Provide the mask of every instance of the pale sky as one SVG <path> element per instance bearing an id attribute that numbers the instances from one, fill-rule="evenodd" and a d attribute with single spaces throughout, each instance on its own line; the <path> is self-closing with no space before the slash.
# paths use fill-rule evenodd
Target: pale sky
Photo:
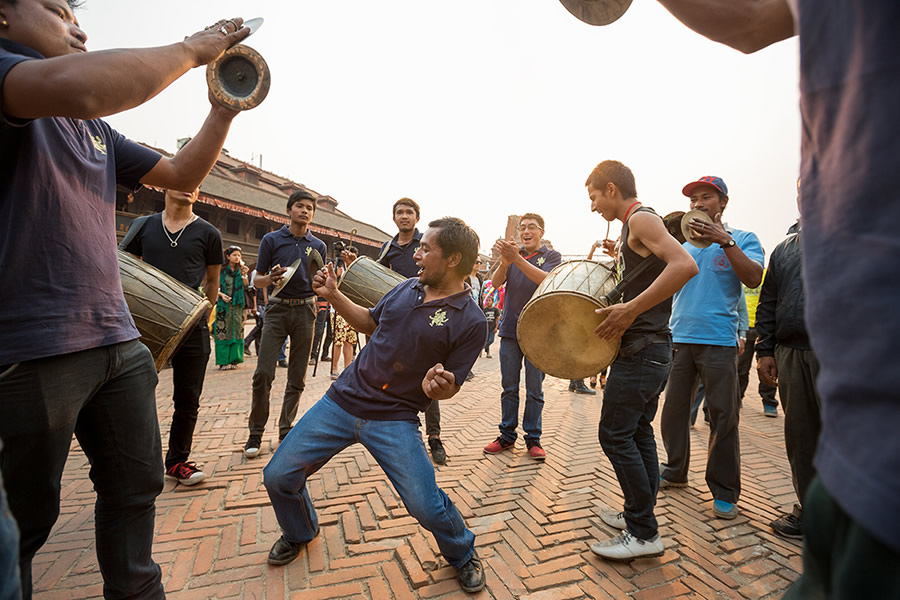
<path id="1" fill-rule="evenodd" d="M 262 53 L 272 72 L 269 96 L 260 106 L 235 118 L 226 146 L 231 155 L 283 175 L 339 200 L 339 209 L 394 234 L 389 207 L 399 197 L 410 196 L 422 205 L 422 223 L 446 215 L 462 217 L 480 233 L 484 252 L 503 231 L 508 213 L 538 212 L 546 219 L 546 235 L 563 254 L 583 254 L 606 233 L 606 221 L 591 212 L 583 183 L 596 162 L 619 159 L 634 170 L 640 199 L 661 214 L 688 208 L 682 185 L 704 175 L 720 175 L 729 187 L 730 203 L 724 218 L 731 226 L 757 232 L 768 256 L 797 217 L 795 184 L 799 169 L 798 50 L 795 39 L 747 56 L 693 34 L 653 0 L 636 0 L 619 22 L 596 28 L 574 19 L 557 0 L 457 0 L 451 3 L 424 0 L 170 1 L 89 0 L 76 14 L 88 35 L 89 50 L 160 45 L 175 42 L 223 17 L 265 17 L 265 25 L 245 43 Z M 146 105 L 106 119 L 125 136 L 174 152 L 177 138 L 195 135 L 208 111 L 204 68 L 193 70 Z"/>

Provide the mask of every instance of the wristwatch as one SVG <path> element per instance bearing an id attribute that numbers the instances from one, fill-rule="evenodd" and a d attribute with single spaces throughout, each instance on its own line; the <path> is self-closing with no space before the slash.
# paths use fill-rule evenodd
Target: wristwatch
<path id="1" fill-rule="evenodd" d="M 724 249 L 730 248 L 736 246 L 736 242 L 732 237 L 729 241 L 724 244 L 720 246 Z"/>

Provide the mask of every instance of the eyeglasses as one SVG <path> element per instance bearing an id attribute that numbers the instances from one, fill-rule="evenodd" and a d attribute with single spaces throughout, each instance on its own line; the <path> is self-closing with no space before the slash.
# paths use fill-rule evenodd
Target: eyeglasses
<path id="1" fill-rule="evenodd" d="M 527 225 L 519 225 L 518 231 L 522 232 L 529 231 L 543 231 L 543 228 L 537 225 L 532 223 Z"/>

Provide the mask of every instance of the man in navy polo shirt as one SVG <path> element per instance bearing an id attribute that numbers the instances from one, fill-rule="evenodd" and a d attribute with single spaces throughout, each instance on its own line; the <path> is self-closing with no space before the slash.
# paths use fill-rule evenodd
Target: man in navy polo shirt
<path id="1" fill-rule="evenodd" d="M 690 459 L 690 413 L 698 376 L 704 387 L 710 422 L 710 439 L 706 473 L 706 480 L 714 499 L 713 512 L 718 518 L 733 519 L 738 515 L 737 503 L 740 492 L 739 396 L 737 372 L 738 346 L 738 305 L 744 301 L 741 284 L 754 288 L 762 281 L 764 253 L 756 234 L 727 227 L 722 222 L 722 214 L 729 201 L 727 186 L 720 177 L 707 176 L 686 185 L 682 191 L 690 200 L 690 210 L 700 210 L 709 215 L 713 223 L 695 219 L 689 224 L 695 239 L 710 242 L 709 247 L 699 248 L 686 241 L 683 245 L 699 266 L 699 273 L 675 294 L 672 311 L 671 326 L 674 345 L 674 356 L 661 418 L 661 432 L 667 456 L 660 475 L 660 488 L 686 486 Z"/>
<path id="2" fill-rule="evenodd" d="M 396 201 L 392 208 L 392 217 L 399 233 L 391 240 L 383 244 L 377 262 L 408 278 L 417 276 L 419 269 L 414 257 L 422 237 L 416 226 L 420 218 L 420 207 L 414 200 L 405 197 Z M 445 449 L 440 438 L 440 409 L 439 402 L 434 400 L 425 411 L 425 431 L 433 461 L 441 465 L 446 463 L 447 457 Z M 350 264 L 357 258 L 356 254 L 345 251 L 342 255 L 346 263 Z"/>
<path id="3" fill-rule="evenodd" d="M 256 457 L 260 452 L 262 436 L 269 416 L 270 394 L 279 352 L 288 335 L 291 339 L 287 379 L 279 422 L 279 440 L 284 439 L 293 424 L 301 394 L 305 386 L 305 377 L 313 341 L 317 308 L 306 265 L 313 251 L 324 257 L 327 250 L 324 242 L 312 234 L 308 227 L 315 214 L 316 202 L 312 194 L 305 190 L 298 190 L 289 197 L 287 208 L 290 224 L 265 235 L 260 243 L 255 284 L 262 289 L 281 282 L 288 267 L 301 258 L 300 266 L 275 298 L 270 295 L 266 309 L 257 366 L 252 379 L 252 403 L 249 418 L 249 436 L 244 449 L 245 457 Z"/>
<path id="4" fill-rule="evenodd" d="M 59 513 L 60 480 L 74 433 L 91 464 L 90 476 L 97 494 L 95 513 L 96 550 L 106 597 L 163 598 L 160 569 L 151 556 L 156 497 L 163 487 L 163 462 L 154 393 L 157 377 L 150 351 L 141 342 L 122 293 L 115 234 L 116 184 L 135 190 L 143 184 L 190 191 L 198 186 L 216 161 L 235 113 L 214 103 L 202 129 L 177 155 L 169 159 L 126 139 L 99 118 L 143 104 L 191 68 L 210 62 L 247 35 L 240 19 L 224 21 L 170 46 L 86 53 L 86 34 L 81 30 L 69 4 L 61 0 L 5 0 L 0 3 L 0 259 L 0 432 L 4 444 L 0 464 L 11 511 L 20 528 L 19 555 L 23 597 L 31 598 L 31 560 L 48 537 Z"/>
<path id="5" fill-rule="evenodd" d="M 271 549 L 267 562 L 278 565 L 290 563 L 318 532 L 318 520 L 305 484 L 307 478 L 344 447 L 359 442 L 371 453 L 393 484 L 410 514 L 434 535 L 443 557 L 457 570 L 461 588 L 471 593 L 484 587 L 484 572 L 474 547 L 474 534 L 467 529 L 456 507 L 438 486 L 419 429 L 418 414 L 434 400 L 445 400 L 455 396 L 484 344 L 487 323 L 464 282 L 478 253 L 478 235 L 461 220 L 448 217 L 431 222 L 415 255 L 420 275 L 396 286 L 372 309 L 361 308 L 339 292 L 332 264 L 315 274 L 314 291 L 327 299 L 354 329 L 371 337 L 368 344 L 319 401 L 300 420 L 284 440 L 264 470 L 264 481 L 283 534 Z"/>
<path id="6" fill-rule="evenodd" d="M 536 460 L 545 460 L 546 454 L 540 443 L 543 400 L 542 383 L 545 375 L 524 356 L 517 341 L 516 330 L 519 314 L 547 273 L 562 262 L 561 255 L 541 244 L 544 228 L 544 220 L 539 214 L 527 213 L 519 219 L 519 232 L 522 248 L 512 241 L 498 240 L 493 248 L 500 256 L 500 263 L 492 278 L 492 285 L 496 289 L 506 282 L 506 289 L 502 319 L 499 329 L 501 379 L 502 383 L 500 436 L 482 450 L 487 454 L 495 454 L 513 447 L 517 436 L 520 375 L 524 359 L 526 382 L 526 400 L 522 422 L 528 454 Z"/>

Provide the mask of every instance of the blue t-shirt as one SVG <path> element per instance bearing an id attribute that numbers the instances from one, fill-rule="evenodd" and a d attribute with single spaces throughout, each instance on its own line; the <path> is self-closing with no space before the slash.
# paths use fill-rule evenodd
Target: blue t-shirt
<path id="1" fill-rule="evenodd" d="M 353 416 L 364 419 L 417 421 L 419 412 L 424 411 L 432 401 L 423 392 L 421 384 L 428 370 L 438 362 L 454 374 L 457 385 L 462 385 L 485 343 L 487 326 L 484 314 L 471 297 L 469 288 L 451 296 L 424 303 L 425 288 L 416 277 L 398 285 L 384 296 L 370 312 L 376 324 L 376 329 L 357 357 L 328 391 L 327 395 Z"/>
<path id="2" fill-rule="evenodd" d="M 303 258 L 299 269 L 294 274 L 291 279 L 278 295 L 279 298 L 290 299 L 306 298 L 314 295 L 308 273 L 307 264 L 307 258 L 312 250 L 317 250 L 324 260 L 327 251 L 325 243 L 314 235 L 307 229 L 305 235 L 297 237 L 292 234 L 288 226 L 284 226 L 280 229 L 266 234 L 261 241 L 259 248 L 257 264 L 257 272 L 264 274 L 277 265 L 287 267 L 291 265 L 299 258 Z"/>
<path id="3" fill-rule="evenodd" d="M 671 325 L 674 343 L 701 344 L 719 346 L 736 346 L 738 342 L 738 304 L 743 301 L 742 285 L 723 250 L 717 243 L 705 248 L 698 248 L 685 241 L 683 246 L 696 262 L 699 272 L 684 285 L 674 296 Z M 727 229 L 739 247 L 749 259 L 763 265 L 764 252 L 756 235 L 751 232 Z"/>
<path id="4" fill-rule="evenodd" d="M 501 323 L 498 332 L 499 337 L 507 337 L 516 338 L 517 322 L 522 309 L 531 298 L 539 284 L 532 282 L 516 265 L 510 265 L 507 270 L 506 283 L 506 289 Z M 540 249 L 526 257 L 526 261 L 547 272 L 562 263 L 562 258 L 559 252 L 550 249 L 543 244 Z M 524 249 L 519 252 L 524 255 Z"/>
<path id="5" fill-rule="evenodd" d="M 420 244 L 422 234 L 415 228 L 413 238 L 407 245 L 401 245 L 397 242 L 399 234 L 389 241 L 383 244 L 378 262 L 395 272 L 408 278 L 416 277 L 419 271 L 414 256 Z"/>
<path id="6" fill-rule="evenodd" d="M 66 118 L 17 119 L 0 114 L 0 298 L 0 365 L 75 352 L 139 338 L 123 295 L 118 263 L 115 217 L 116 184 L 136 190 L 142 177 L 156 165 L 161 155 L 124 138 L 103 121 Z M 10 69 L 24 60 L 42 60 L 41 55 L 24 46 L 0 38 L 0 87 Z"/>
<path id="7" fill-rule="evenodd" d="M 803 256 L 807 321 L 811 342 L 821 367 L 817 384 L 822 402 L 822 427 L 816 459 L 817 472 L 830 493 L 845 511 L 895 552 L 900 552 L 900 395 L 900 363 L 897 346 L 900 335 L 900 268 L 900 189 L 896 180 L 900 143 L 900 3 L 893 1 L 800 0 L 798 8 L 802 134 L 801 196 L 803 205 Z"/>

